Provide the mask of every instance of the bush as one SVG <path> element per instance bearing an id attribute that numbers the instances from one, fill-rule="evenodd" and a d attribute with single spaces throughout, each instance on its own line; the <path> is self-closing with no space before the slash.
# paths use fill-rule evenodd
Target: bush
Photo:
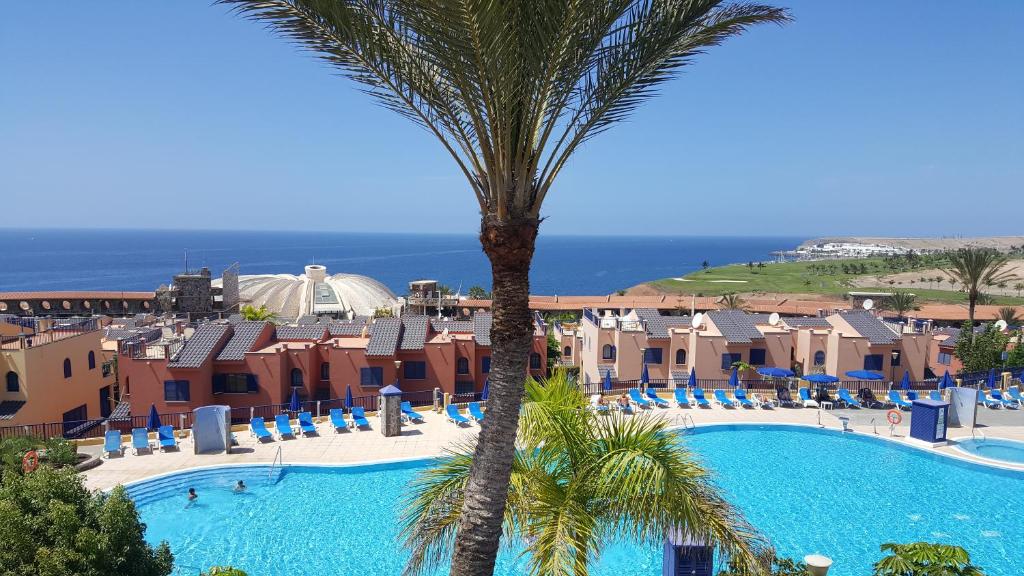
<path id="1" fill-rule="evenodd" d="M 56 468 L 72 466 L 77 462 L 77 448 L 75 444 L 62 438 L 54 438 L 45 441 L 30 437 L 14 437 L 0 441 L 0 476 L 7 473 L 22 474 L 22 458 L 29 450 L 36 450 L 40 452 L 40 460 Z"/>
<path id="2" fill-rule="evenodd" d="M 140 522 L 134 505 L 122 487 L 115 488 L 109 495 L 92 495 L 85 487 L 80 476 L 71 468 L 56 469 L 46 464 L 28 475 L 5 473 L 0 481 L 0 534 L 0 566 L 5 574 L 24 576 L 164 576 L 171 574 L 173 557 L 166 542 L 152 548 L 144 539 L 145 525 Z"/>
<path id="3" fill-rule="evenodd" d="M 234 568 L 230 566 L 216 566 L 210 568 L 208 572 L 204 572 L 199 576 L 247 576 L 247 573 L 239 569 Z"/>

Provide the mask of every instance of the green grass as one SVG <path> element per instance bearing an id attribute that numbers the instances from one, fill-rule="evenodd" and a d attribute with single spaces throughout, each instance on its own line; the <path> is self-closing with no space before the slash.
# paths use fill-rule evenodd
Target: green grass
<path id="1" fill-rule="evenodd" d="M 868 266 L 867 275 L 882 275 L 889 272 L 882 259 L 853 259 L 821 262 L 794 262 L 765 264 L 764 268 L 750 268 L 746 265 L 733 265 L 709 268 L 686 275 L 684 282 L 668 278 L 647 283 L 667 293 L 713 296 L 731 293 L 796 293 L 825 295 L 841 298 L 849 291 L 883 291 L 899 289 L 914 293 L 920 302 L 965 303 L 966 299 L 962 293 L 921 287 L 921 284 L 907 284 L 882 287 L 855 287 L 851 281 L 862 274 L 842 274 L 842 263 Z M 1010 304 L 1024 304 L 1024 298 L 1005 296 L 993 296 L 993 303 L 1001 305 Z M 824 273 L 814 268 L 831 265 L 835 267 L 835 274 Z M 745 282 L 713 282 L 717 280 L 740 280 Z"/>

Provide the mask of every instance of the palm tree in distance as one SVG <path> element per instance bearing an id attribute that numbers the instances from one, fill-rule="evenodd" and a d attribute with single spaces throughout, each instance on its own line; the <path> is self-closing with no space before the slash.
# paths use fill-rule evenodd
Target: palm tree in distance
<path id="1" fill-rule="evenodd" d="M 544 382 L 527 381 L 519 431 L 521 445 L 513 464 L 503 529 L 529 552 L 530 574 L 550 576 L 587 576 L 588 568 L 608 541 L 620 539 L 643 544 L 660 544 L 667 531 L 682 530 L 699 539 L 716 542 L 722 552 L 746 568 L 754 568 L 765 543 L 711 483 L 710 476 L 666 428 L 667 419 L 645 414 L 622 418 L 621 414 L 601 415 L 586 409 L 587 401 L 580 388 L 560 370 Z M 405 574 L 430 573 L 441 566 L 456 543 L 456 524 L 470 474 L 473 450 L 471 443 L 457 449 L 413 480 L 414 491 L 407 497 L 403 517 L 403 537 L 413 552 Z"/>
<path id="2" fill-rule="evenodd" d="M 943 271 L 951 279 L 962 285 L 968 297 L 968 314 L 970 325 L 974 327 L 975 312 L 982 286 L 990 285 L 1015 279 L 1014 275 L 1005 269 L 1008 263 L 1008 256 L 993 249 L 983 248 L 962 248 L 947 254 L 949 264 Z"/>
<path id="3" fill-rule="evenodd" d="M 627 117 L 697 55 L 758 23 L 786 23 L 789 13 L 777 7 L 719 0 L 618 0 L 595 2 L 548 0 L 529 2 L 464 2 L 449 0 L 223 0 L 244 16 L 261 22 L 327 61 L 383 105 L 419 125 L 435 137 L 467 180 L 480 211 L 480 241 L 492 267 L 492 354 L 487 418 L 481 430 L 465 492 L 451 564 L 451 576 L 491 574 L 500 540 L 527 362 L 533 330 L 528 304 L 529 274 L 544 201 L 561 171 L 580 145 Z"/>
<path id="4" fill-rule="evenodd" d="M 276 315 L 275 313 L 267 309 L 266 305 L 261 305 L 258 309 L 249 303 L 241 307 L 239 311 L 244 320 L 251 321 L 271 321 L 275 319 Z"/>
<path id="5" fill-rule="evenodd" d="M 1013 287 L 1016 291 L 1018 297 L 1022 297 L 1021 296 L 1022 291 L 1024 291 L 1024 282 L 1016 282 Z"/>
<path id="6" fill-rule="evenodd" d="M 746 303 L 737 293 L 727 293 L 722 296 L 718 302 L 722 309 L 746 311 L 747 307 Z"/>
<path id="7" fill-rule="evenodd" d="M 1021 319 L 1017 314 L 1016 308 L 1011 306 L 1006 306 L 998 309 L 998 319 L 1006 322 L 1010 326 L 1015 326 L 1021 323 Z"/>
<path id="8" fill-rule="evenodd" d="M 894 290 L 891 295 L 882 299 L 879 306 L 882 310 L 893 312 L 897 314 L 898 319 L 902 320 L 907 312 L 920 309 L 916 303 L 916 296 L 903 290 Z"/>

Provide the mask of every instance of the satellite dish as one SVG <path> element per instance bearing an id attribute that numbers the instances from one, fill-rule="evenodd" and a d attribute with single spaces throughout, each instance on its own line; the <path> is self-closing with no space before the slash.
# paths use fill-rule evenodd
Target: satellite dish
<path id="1" fill-rule="evenodd" d="M 873 308 L 874 304 L 873 300 L 869 298 L 870 299 L 865 299 L 863 303 L 862 304 L 863 309 L 866 310 L 870 310 Z"/>
<path id="2" fill-rule="evenodd" d="M 691 321 L 691 325 L 694 329 L 698 329 L 702 325 L 703 321 L 703 313 L 698 313 L 693 316 Z"/>
<path id="3" fill-rule="evenodd" d="M 769 315 L 768 321 L 769 325 L 773 326 L 777 326 L 780 321 L 780 315 L 776 312 L 774 312 Z"/>
<path id="4" fill-rule="evenodd" d="M 1004 320 L 1000 319 L 995 322 L 995 326 L 998 330 L 1002 331 L 1007 329 L 1008 325 L 1008 323 Z"/>

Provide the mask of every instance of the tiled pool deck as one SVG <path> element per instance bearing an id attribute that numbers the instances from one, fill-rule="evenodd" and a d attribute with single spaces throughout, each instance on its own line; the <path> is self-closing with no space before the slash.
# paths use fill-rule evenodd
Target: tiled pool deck
<path id="1" fill-rule="evenodd" d="M 477 434 L 478 425 L 459 428 L 445 420 L 443 415 L 424 411 L 424 423 L 404 426 L 401 437 L 382 437 L 377 417 L 370 417 L 371 429 L 358 432 L 335 433 L 328 423 L 318 425 L 319 435 L 258 443 L 246 431 L 234 432 L 239 443 L 230 454 L 193 454 L 190 440 L 182 441 L 180 451 L 146 453 L 136 456 L 128 448 L 124 456 L 105 459 L 101 465 L 84 473 L 87 486 L 92 489 L 104 489 L 153 476 L 197 467 L 230 464 L 270 463 L 276 458 L 279 447 L 285 464 L 330 464 L 359 463 L 438 456 L 453 443 Z M 717 423 L 766 423 L 797 424 L 842 429 L 839 416 L 851 416 L 851 429 L 871 435 L 876 427 L 870 421 L 875 418 L 879 437 L 889 438 L 889 430 L 883 410 L 863 410 L 821 411 L 814 409 L 727 409 L 716 406 L 709 409 L 654 409 L 655 413 L 670 420 L 673 426 L 683 426 L 683 415 L 689 415 L 696 426 Z M 979 408 L 979 420 L 986 425 L 982 429 L 987 437 L 1001 437 L 1024 441 L 1024 411 L 997 411 L 987 414 Z M 894 440 L 905 441 L 910 417 L 905 414 L 901 425 L 895 429 Z M 936 450 L 966 459 L 975 460 L 949 445 Z M 949 438 L 971 436 L 970 429 L 949 428 Z M 82 446 L 79 451 L 97 453 L 101 446 Z M 1024 470 L 1023 466 L 1007 466 Z"/>

